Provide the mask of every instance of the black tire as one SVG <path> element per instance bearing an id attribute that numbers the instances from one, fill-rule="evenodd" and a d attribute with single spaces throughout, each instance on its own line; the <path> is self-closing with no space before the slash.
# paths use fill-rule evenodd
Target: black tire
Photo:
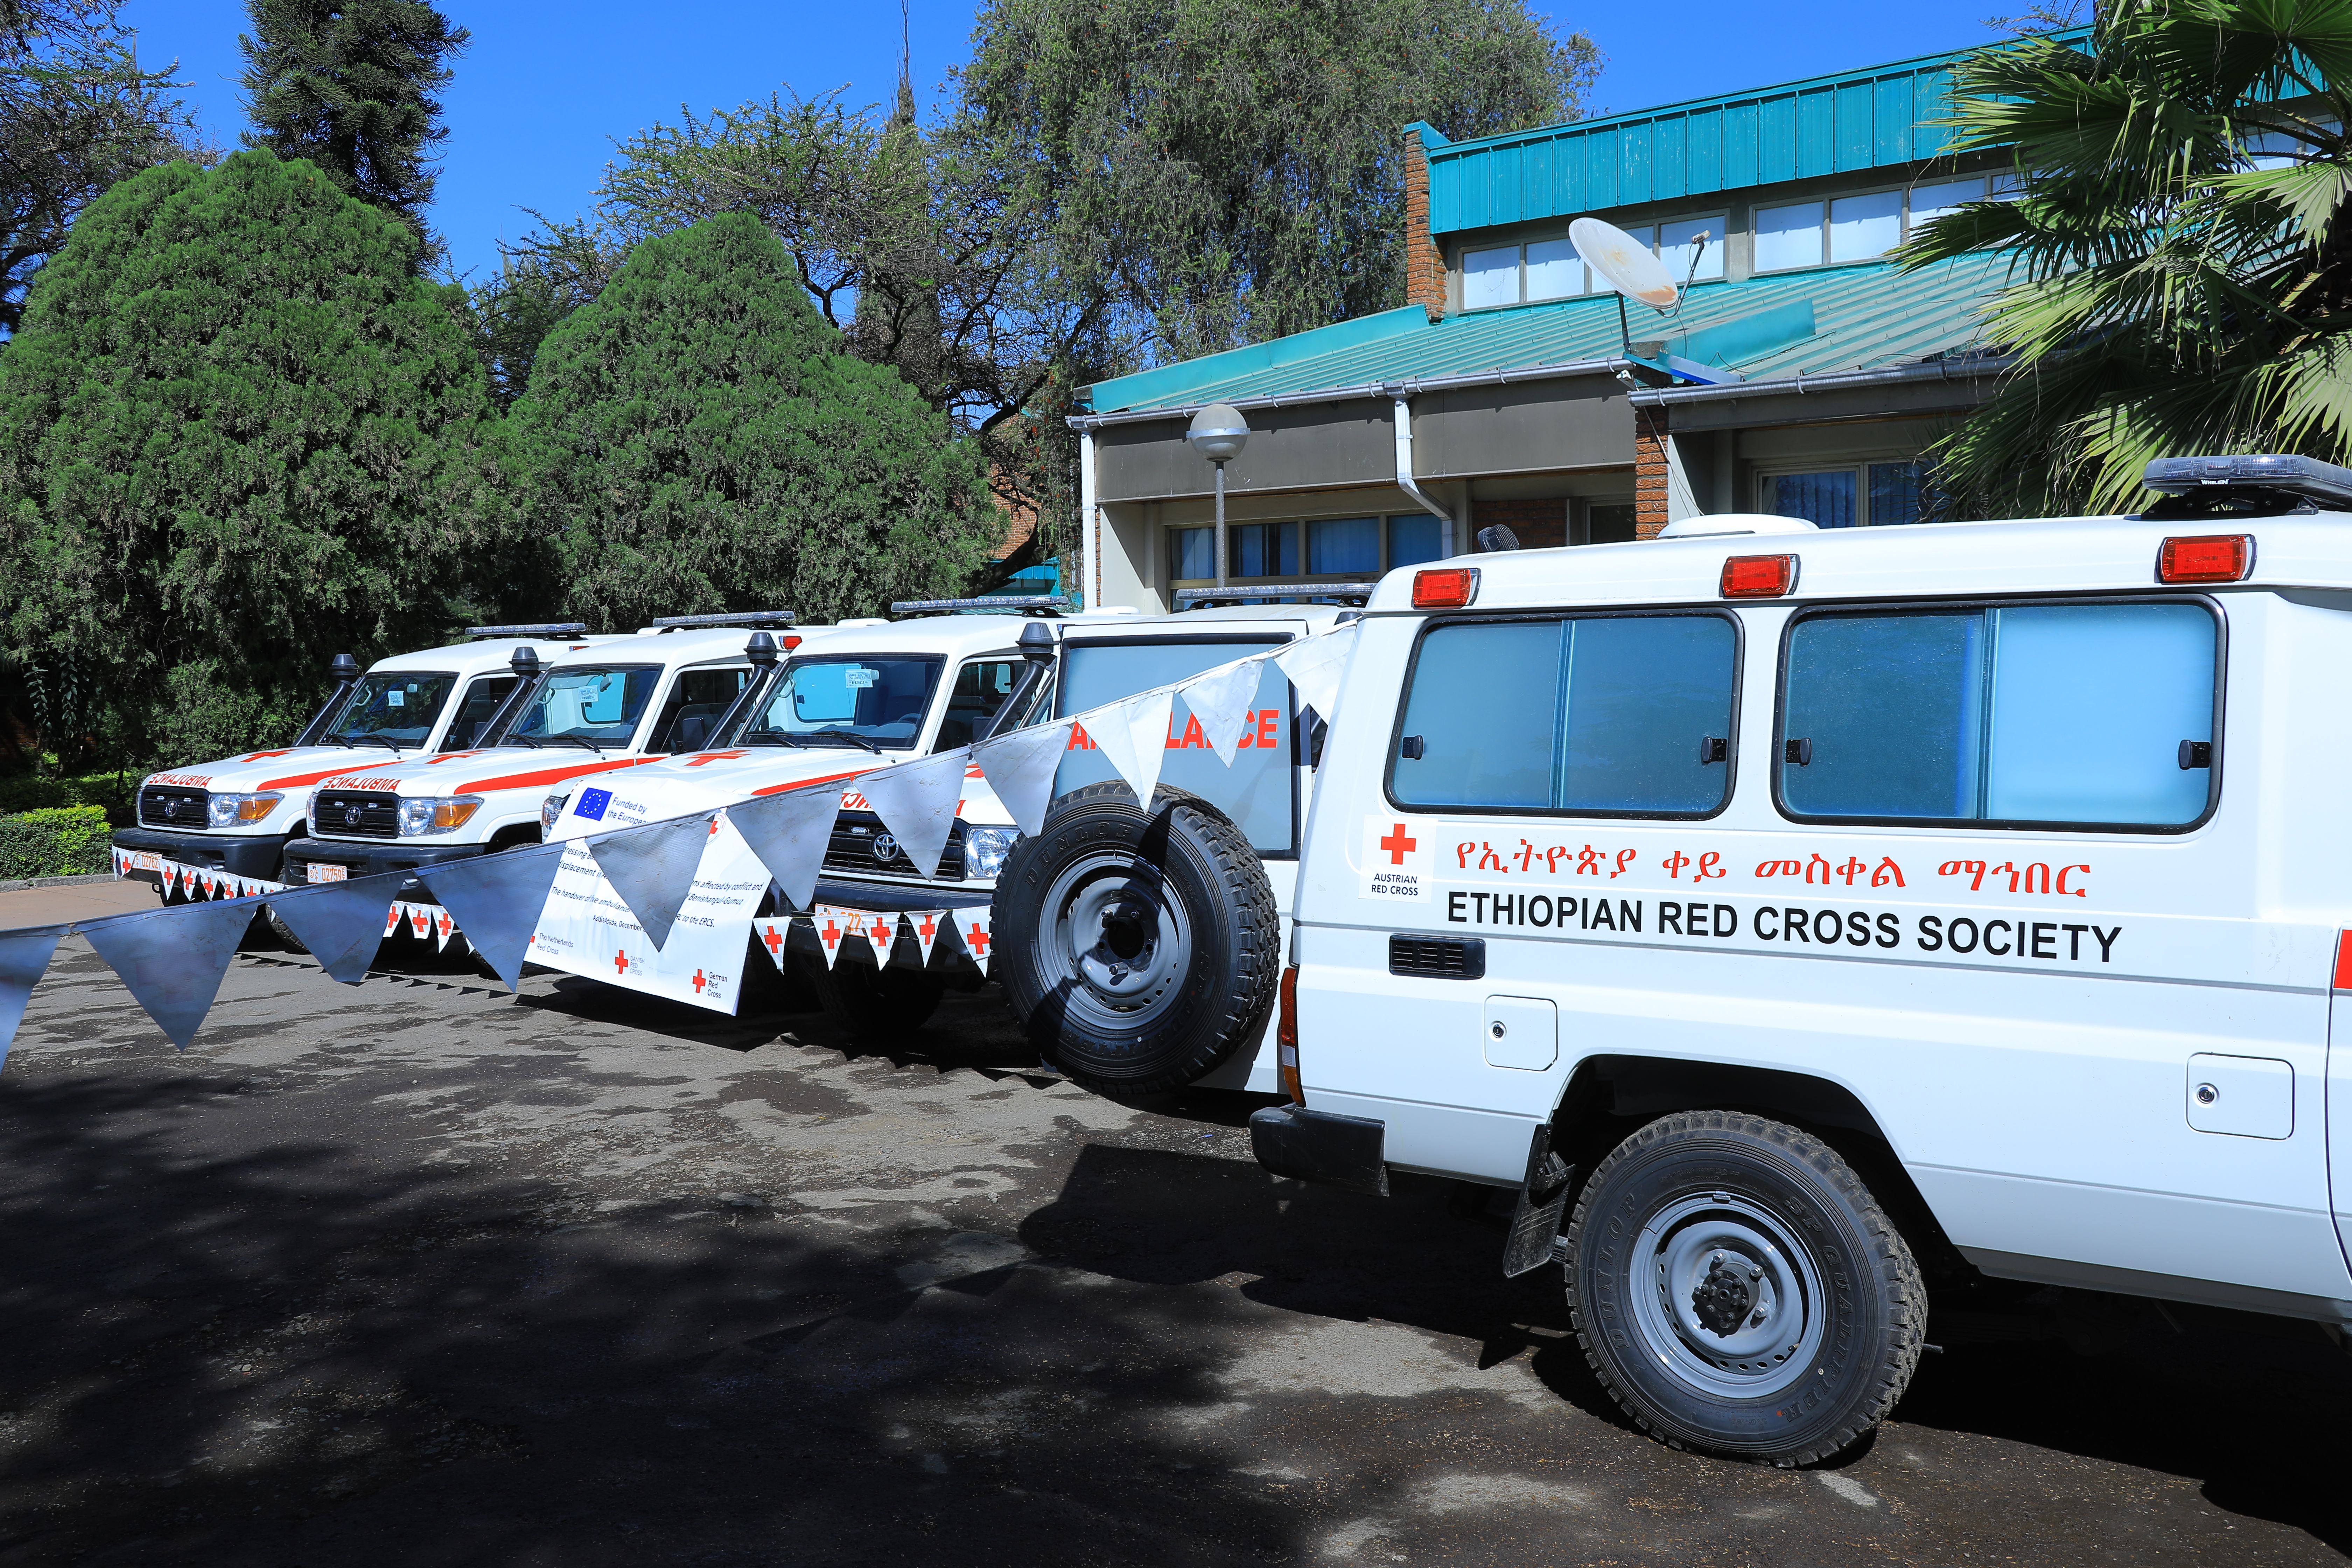
<path id="1" fill-rule="evenodd" d="M 841 963 L 830 971 L 810 964 L 804 966 L 805 978 L 825 1013 L 858 1040 L 879 1044 L 896 1042 L 919 1031 L 935 1012 L 945 992 L 944 981 L 928 973 L 902 968 L 877 969 Z"/>
<path id="2" fill-rule="evenodd" d="M 1928 1304 L 1918 1270 L 1905 1240 L 1853 1170 L 1829 1146 L 1799 1129 L 1743 1113 L 1701 1110 L 1667 1116 L 1639 1130 L 1600 1163 L 1580 1196 L 1569 1233 L 1568 1292 L 1573 1322 L 1592 1369 L 1628 1415 L 1654 1437 L 1671 1446 L 1790 1467 L 1822 1460 L 1853 1445 L 1882 1420 L 1906 1390 L 1920 1357 Z"/>
<path id="3" fill-rule="evenodd" d="M 1162 786 L 1146 813 L 1125 784 L 1114 781 L 1076 790 L 1056 803 L 1039 835 L 1017 841 L 1000 877 L 992 903 L 992 973 L 1042 1058 L 1084 1087 L 1113 1093 L 1148 1092 L 1189 1085 L 1222 1064 L 1263 1024 L 1275 997 L 1281 961 L 1279 926 L 1273 892 L 1262 863 L 1239 828 L 1195 796 Z"/>

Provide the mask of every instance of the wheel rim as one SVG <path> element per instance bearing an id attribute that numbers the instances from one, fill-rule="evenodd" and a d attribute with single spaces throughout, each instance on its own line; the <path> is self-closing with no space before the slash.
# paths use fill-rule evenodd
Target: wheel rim
<path id="1" fill-rule="evenodd" d="M 1672 1199 L 1645 1222 L 1629 1258 L 1628 1296 L 1647 1349 L 1669 1373 L 1698 1392 L 1720 1397 L 1769 1397 L 1799 1381 L 1811 1367 L 1824 1334 L 1826 1300 L 1821 1269 L 1795 1227 L 1766 1205 L 1744 1195 L 1719 1191 Z"/>
<path id="2" fill-rule="evenodd" d="M 1192 963 L 1192 937 L 1189 921 L 1156 870 L 1124 855 L 1097 852 L 1065 868 L 1049 887 L 1043 907 L 1045 930 L 1041 955 L 1048 986 L 1066 998 L 1066 1006 L 1101 1025 L 1126 1029 L 1148 1024 L 1174 1005 Z"/>

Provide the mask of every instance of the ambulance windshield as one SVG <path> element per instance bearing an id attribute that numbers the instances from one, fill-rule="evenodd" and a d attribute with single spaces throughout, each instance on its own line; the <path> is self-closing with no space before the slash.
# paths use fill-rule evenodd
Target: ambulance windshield
<path id="1" fill-rule="evenodd" d="M 663 673 L 658 666 L 558 668 L 549 673 L 516 721 L 510 724 L 498 744 L 537 747 L 553 744 L 576 744 L 594 750 L 628 746 Z"/>
<path id="2" fill-rule="evenodd" d="M 737 742 L 751 745 L 845 746 L 866 750 L 904 750 L 915 745 L 944 665 L 941 658 L 890 656 L 852 657 L 793 659 L 769 700 Z"/>
<path id="3" fill-rule="evenodd" d="M 341 707 L 320 735 L 320 743 L 350 746 L 383 745 L 396 750 L 423 747 L 457 681 L 455 674 L 445 672 L 397 671 L 367 674 L 356 683 Z"/>

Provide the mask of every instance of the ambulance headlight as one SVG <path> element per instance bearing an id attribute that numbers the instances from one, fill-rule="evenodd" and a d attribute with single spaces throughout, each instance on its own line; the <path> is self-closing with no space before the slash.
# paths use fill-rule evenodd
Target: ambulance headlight
<path id="1" fill-rule="evenodd" d="M 1016 826 L 968 827 L 964 839 L 964 876 L 967 880 L 994 880 L 999 877 L 1010 849 L 1021 836 L 1021 830 Z"/>
<path id="2" fill-rule="evenodd" d="M 207 795 L 207 825 L 215 829 L 265 820 L 283 799 L 282 794 L 276 792 L 248 794 L 230 793 L 214 793 Z"/>
<path id="3" fill-rule="evenodd" d="M 484 804 L 483 797 L 461 795 L 446 797 L 422 797 L 401 799 L 398 808 L 398 831 L 401 837 L 427 837 L 448 833 L 465 825 Z"/>
<path id="4" fill-rule="evenodd" d="M 548 795 L 543 801 L 540 814 L 543 837 L 552 835 L 557 822 L 571 798 L 572 791 L 567 790 Z"/>

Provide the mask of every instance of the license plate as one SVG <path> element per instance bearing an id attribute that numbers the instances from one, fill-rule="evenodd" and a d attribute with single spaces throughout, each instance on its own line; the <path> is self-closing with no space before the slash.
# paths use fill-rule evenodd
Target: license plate
<path id="1" fill-rule="evenodd" d="M 308 867 L 309 880 L 313 883 L 331 882 L 348 879 L 348 868 L 338 864 L 314 863 Z"/>

